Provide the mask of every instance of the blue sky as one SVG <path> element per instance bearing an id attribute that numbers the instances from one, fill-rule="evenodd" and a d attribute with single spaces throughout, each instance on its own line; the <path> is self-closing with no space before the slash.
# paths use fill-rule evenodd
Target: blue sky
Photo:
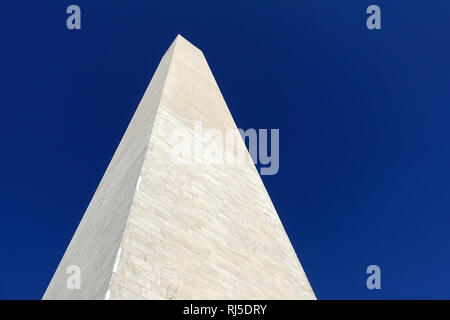
<path id="1" fill-rule="evenodd" d="M 450 2 L 445 0 L 425 1 L 175 1 L 93 1 L 31 1 L 9 2 L 2 5 L 0 62 L 1 100 L 0 134 L 2 138 L 0 164 L 2 169 L 0 243 L 0 299 L 40 299 L 44 292 L 163 54 L 179 32 L 203 51 L 239 128 L 280 128 L 280 172 L 274 176 L 264 176 L 263 180 L 318 298 L 323 299 L 449 299 L 450 230 L 450 58 Z M 69 4 L 79 4 L 82 14 L 82 30 L 70 31 L 65 27 L 66 9 Z M 365 27 L 366 9 L 372 3 L 381 7 L 382 30 L 370 31 Z M 366 267 L 372 264 L 381 266 L 381 290 L 371 291 L 366 288 Z"/>

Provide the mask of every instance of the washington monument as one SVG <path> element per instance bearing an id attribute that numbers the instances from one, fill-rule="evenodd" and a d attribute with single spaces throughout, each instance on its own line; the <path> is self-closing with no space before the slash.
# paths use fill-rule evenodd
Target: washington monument
<path id="1" fill-rule="evenodd" d="M 238 130 L 204 56 L 201 51 L 182 37 L 178 35 L 163 57 L 54 275 L 42 299 L 316 299 L 312 289 L 254 164 L 250 162 L 217 165 L 208 163 L 180 164 L 173 160 L 173 131 L 181 129 L 194 135 L 194 123 L 201 122 L 205 128 L 214 128 L 220 130 Z M 238 138 L 234 152 L 248 154 L 244 141 Z M 213 148 L 207 144 L 202 148 Z"/>

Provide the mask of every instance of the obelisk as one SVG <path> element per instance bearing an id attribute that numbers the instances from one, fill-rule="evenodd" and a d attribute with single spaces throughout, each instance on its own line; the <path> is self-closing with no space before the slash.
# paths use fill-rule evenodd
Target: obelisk
<path id="1" fill-rule="evenodd" d="M 254 164 L 248 161 L 238 164 L 213 164 L 205 162 L 181 163 L 173 159 L 173 151 L 178 141 L 173 140 L 173 132 L 181 129 L 195 138 L 195 123 L 201 123 L 203 127 L 218 130 L 238 130 L 202 52 L 182 37 L 178 35 L 163 57 L 106 171 L 43 297 L 45 299 L 316 299 L 312 289 Z M 74 266 L 79 269 L 79 289 L 67 283 Z M 235 152 L 249 153 L 242 139 L 237 139 Z M 203 143 L 202 148 L 207 150 L 213 146 Z"/>

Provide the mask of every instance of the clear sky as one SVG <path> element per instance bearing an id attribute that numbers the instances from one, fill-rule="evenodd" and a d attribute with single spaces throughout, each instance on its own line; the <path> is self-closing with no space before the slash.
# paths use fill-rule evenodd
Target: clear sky
<path id="1" fill-rule="evenodd" d="M 280 128 L 280 172 L 274 176 L 264 176 L 263 180 L 318 298 L 335 299 L 450 298 L 450 127 L 450 2 L 446 0 L 423 1 L 299 1 L 75 1 L 9 1 L 2 4 L 0 65 L 1 149 L 0 299 L 40 299 L 46 288 L 163 54 L 179 32 L 203 51 L 239 128 Z M 66 7 L 71 4 L 79 5 L 82 13 L 81 30 L 69 31 L 66 27 Z M 372 264 L 381 266 L 381 290 L 371 291 L 366 288 L 366 267 Z M 381 30 L 366 29 L 366 7 L 375 3 L 381 7 Z"/>

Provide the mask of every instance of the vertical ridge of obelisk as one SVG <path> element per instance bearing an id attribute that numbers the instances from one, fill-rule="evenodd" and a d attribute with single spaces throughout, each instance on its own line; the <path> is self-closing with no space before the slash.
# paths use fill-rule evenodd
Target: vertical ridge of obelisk
<path id="1" fill-rule="evenodd" d="M 161 59 L 163 60 L 166 55 L 168 55 L 167 69 L 166 70 L 164 79 L 162 82 L 162 84 L 156 110 L 152 120 L 152 127 L 160 106 L 162 95 L 166 81 L 170 71 L 171 60 L 172 60 L 175 53 L 176 45 L 178 40 L 183 37 L 178 34 L 173 41 L 171 45 L 166 52 L 165 56 Z M 121 244 L 123 239 L 124 233 L 123 231 L 121 239 L 119 242 L 118 249 L 117 251 L 113 269 L 109 279 L 108 284 L 105 295 L 104 300 L 109 300 L 111 294 L 110 287 L 113 274 L 117 272 L 117 269 L 120 261 L 121 253 Z M 136 187 L 135 189 L 135 193 L 139 187 L 140 182 L 141 176 L 142 165 L 138 176 Z M 134 202 L 135 194 L 134 194 L 131 201 L 130 205 L 130 209 Z M 144 154 L 148 152 L 149 143 L 147 143 Z M 150 136 L 147 141 L 149 142 Z M 126 225 L 123 229 L 125 230 Z M 128 215 L 127 217 L 126 221 L 128 219 Z"/>
<path id="2" fill-rule="evenodd" d="M 107 168 L 91 201 L 42 299 L 103 299 L 107 291 L 117 253 L 134 196 L 145 153 L 147 149 L 153 125 L 177 40 L 175 39 L 162 58 L 138 106 L 112 159 Z M 79 270 L 81 274 L 81 286 L 79 290 L 67 287 L 68 267 L 72 270 Z"/>

